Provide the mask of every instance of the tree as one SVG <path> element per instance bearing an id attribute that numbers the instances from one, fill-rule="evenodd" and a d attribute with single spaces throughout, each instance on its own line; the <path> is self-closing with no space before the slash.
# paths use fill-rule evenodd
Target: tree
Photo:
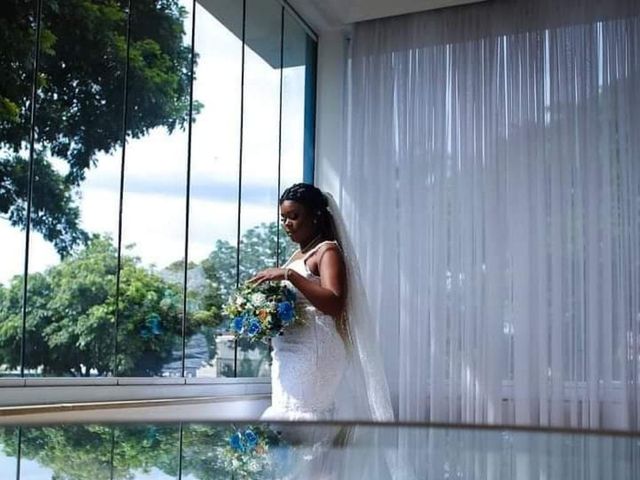
<path id="1" fill-rule="evenodd" d="M 213 251 L 202 263 L 205 276 L 209 282 L 209 288 L 202 293 L 202 310 L 219 313 L 222 305 L 228 298 L 236 286 L 236 277 L 238 272 L 236 268 L 237 258 L 237 247 L 224 240 L 218 240 Z M 240 239 L 240 257 L 239 278 L 240 282 L 246 281 L 259 271 L 276 265 L 278 245 L 278 224 L 274 222 L 268 224 L 262 223 L 247 230 Z M 285 235 L 280 234 L 279 249 L 280 253 L 279 257 L 282 264 L 290 256 L 295 247 Z"/>
<path id="2" fill-rule="evenodd" d="M 201 317 L 213 320 L 213 325 L 218 326 L 217 330 L 227 330 L 225 320 L 220 313 L 223 305 L 235 288 L 237 272 L 236 266 L 237 258 L 237 248 L 226 241 L 218 240 L 213 251 L 201 264 L 210 287 L 203 291 L 201 297 L 200 310 L 194 313 L 191 318 L 197 319 Z M 240 259 L 239 278 L 241 282 L 246 281 L 259 271 L 276 265 L 278 259 L 277 254 L 279 245 L 279 259 L 282 264 L 293 252 L 296 246 L 281 232 L 278 245 L 278 233 L 279 225 L 273 222 L 268 224 L 262 223 L 247 230 L 240 239 Z M 258 349 L 264 349 L 265 353 L 258 362 L 245 357 L 241 358 L 238 364 L 238 376 L 257 376 L 261 368 L 262 362 L 267 361 L 266 346 L 257 344 L 242 338 L 238 343 L 238 348 L 243 352 Z M 223 375 L 233 376 L 233 369 L 228 365 L 223 367 Z M 212 344 L 215 337 L 215 329 L 205 329 Z"/>
<path id="3" fill-rule="evenodd" d="M 117 250 L 110 238 L 94 235 L 84 249 L 75 252 L 44 272 L 29 275 L 27 312 L 25 369 L 41 369 L 48 375 L 84 376 L 114 373 L 123 376 L 146 376 L 159 374 L 181 345 L 183 275 L 179 270 L 185 263 L 175 262 L 164 271 L 153 272 L 140 265 L 141 260 L 124 252 L 121 262 L 118 335 L 117 372 L 113 372 L 114 335 L 116 311 Z M 217 334 L 227 329 L 220 308 L 236 285 L 236 247 L 225 241 L 217 241 L 213 252 L 200 265 L 190 264 L 190 271 L 199 271 L 204 278 L 189 285 L 187 294 L 188 316 L 185 335 L 204 334 L 209 351 L 209 359 L 215 356 L 215 339 Z M 16 276 L 7 287 L 0 286 L 0 344 L 0 363 L 10 368 L 19 368 L 22 333 L 21 309 L 23 276 Z M 241 277 L 245 279 L 257 271 L 276 264 L 277 223 L 259 225 L 246 231 L 241 240 Z M 240 361 L 241 374 L 254 376 L 260 367 L 246 358 Z M 280 238 L 280 258 L 286 258 L 293 247 L 290 241 Z M 242 352 L 258 348 L 255 344 L 243 340 L 239 346 Z"/>
<path id="4" fill-rule="evenodd" d="M 279 227 L 276 222 L 268 223 L 262 223 L 247 230 L 242 236 L 240 242 L 240 255 L 239 278 L 241 282 L 246 281 L 259 271 L 269 267 L 275 266 L 278 258 L 278 231 Z M 216 301 L 225 301 L 236 286 L 236 274 L 237 248 L 226 241 L 218 240 L 213 251 L 202 263 L 206 277 L 215 285 L 217 296 Z M 280 233 L 279 240 L 279 257 L 281 265 L 292 254 L 295 246 L 286 236 Z"/>
<path id="5" fill-rule="evenodd" d="M 88 235 L 80 229 L 77 190 L 88 170 L 95 165 L 98 152 L 113 153 L 122 141 L 125 77 L 127 62 L 127 0 L 48 0 L 42 2 L 40 53 L 40 66 L 37 79 L 38 90 L 35 121 L 36 141 L 34 164 L 34 188 L 32 196 L 32 227 L 52 243 L 62 256 L 70 254 L 74 247 L 88 240 Z M 185 35 L 183 24 L 187 13 L 178 0 L 137 0 L 132 3 L 128 66 L 127 137 L 139 138 L 160 125 L 168 129 L 183 128 L 188 121 L 191 58 L 190 47 L 182 42 Z M 29 169 L 28 158 L 31 118 L 32 65 L 36 38 L 36 0 L 3 0 L 0 12 L 0 109 L 0 213 L 15 226 L 25 228 Z M 53 159 L 61 160 L 65 167 L 55 169 Z M 194 111 L 198 112 L 201 106 L 196 103 Z"/>
<path id="6" fill-rule="evenodd" d="M 117 250 L 109 238 L 94 236 L 86 248 L 44 272 L 30 275 L 26 331 L 27 354 L 25 360 L 25 369 L 44 368 L 44 373 L 54 375 L 88 376 L 93 372 L 102 375 L 112 372 L 113 364 L 116 293 Z M 137 258 L 123 255 L 119 304 L 118 347 L 118 374 L 124 376 L 145 376 L 159 373 L 164 363 L 170 359 L 181 330 L 181 292 L 179 288 L 164 281 L 161 277 L 141 267 Z M 0 287 L 0 317 L 5 319 L 0 325 L 0 360 L 11 368 L 20 367 L 21 311 L 15 306 L 20 305 L 23 279 L 17 275 L 7 288 Z"/>

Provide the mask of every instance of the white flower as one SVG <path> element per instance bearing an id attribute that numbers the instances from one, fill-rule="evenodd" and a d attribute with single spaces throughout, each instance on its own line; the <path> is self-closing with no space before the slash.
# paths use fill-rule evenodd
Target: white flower
<path id="1" fill-rule="evenodd" d="M 266 297 L 263 293 L 257 292 L 258 293 L 253 293 L 250 297 L 250 302 L 255 306 L 259 306 L 263 305 L 266 301 Z"/>

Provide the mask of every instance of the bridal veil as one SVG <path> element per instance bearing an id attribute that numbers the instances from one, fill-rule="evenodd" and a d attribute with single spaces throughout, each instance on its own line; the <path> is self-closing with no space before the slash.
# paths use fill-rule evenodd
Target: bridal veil
<path id="1" fill-rule="evenodd" d="M 336 398 L 335 416 L 337 420 L 352 420 L 384 422 L 394 421 L 394 415 L 380 351 L 375 333 L 374 317 L 369 306 L 355 252 L 343 218 L 334 197 L 325 192 L 329 210 L 334 220 L 338 242 L 342 250 L 347 272 L 347 302 L 346 307 L 348 339 L 348 364 Z"/>

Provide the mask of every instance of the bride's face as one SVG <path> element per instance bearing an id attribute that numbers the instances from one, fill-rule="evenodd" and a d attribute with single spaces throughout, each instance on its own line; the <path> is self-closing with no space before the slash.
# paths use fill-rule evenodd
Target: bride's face
<path id="1" fill-rule="evenodd" d="M 316 226 L 310 213 L 303 205 L 297 202 L 289 200 L 286 200 L 281 203 L 280 208 L 281 220 L 285 231 L 292 241 L 299 244 L 304 244 L 317 235 Z"/>

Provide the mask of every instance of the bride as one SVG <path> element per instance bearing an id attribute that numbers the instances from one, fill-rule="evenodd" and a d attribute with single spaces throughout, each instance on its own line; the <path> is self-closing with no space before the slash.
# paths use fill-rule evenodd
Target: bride
<path id="1" fill-rule="evenodd" d="M 300 247 L 282 268 L 270 268 L 260 272 L 250 280 L 256 283 L 282 281 L 297 293 L 297 310 L 302 313 L 303 323 L 286 330 L 284 334 L 273 339 L 272 390 L 272 404 L 262 415 L 261 420 L 359 420 L 392 421 L 393 415 L 388 388 L 377 348 L 358 268 L 338 209 L 332 197 L 310 184 L 299 183 L 287 188 L 279 199 L 281 219 L 286 233 Z"/>

